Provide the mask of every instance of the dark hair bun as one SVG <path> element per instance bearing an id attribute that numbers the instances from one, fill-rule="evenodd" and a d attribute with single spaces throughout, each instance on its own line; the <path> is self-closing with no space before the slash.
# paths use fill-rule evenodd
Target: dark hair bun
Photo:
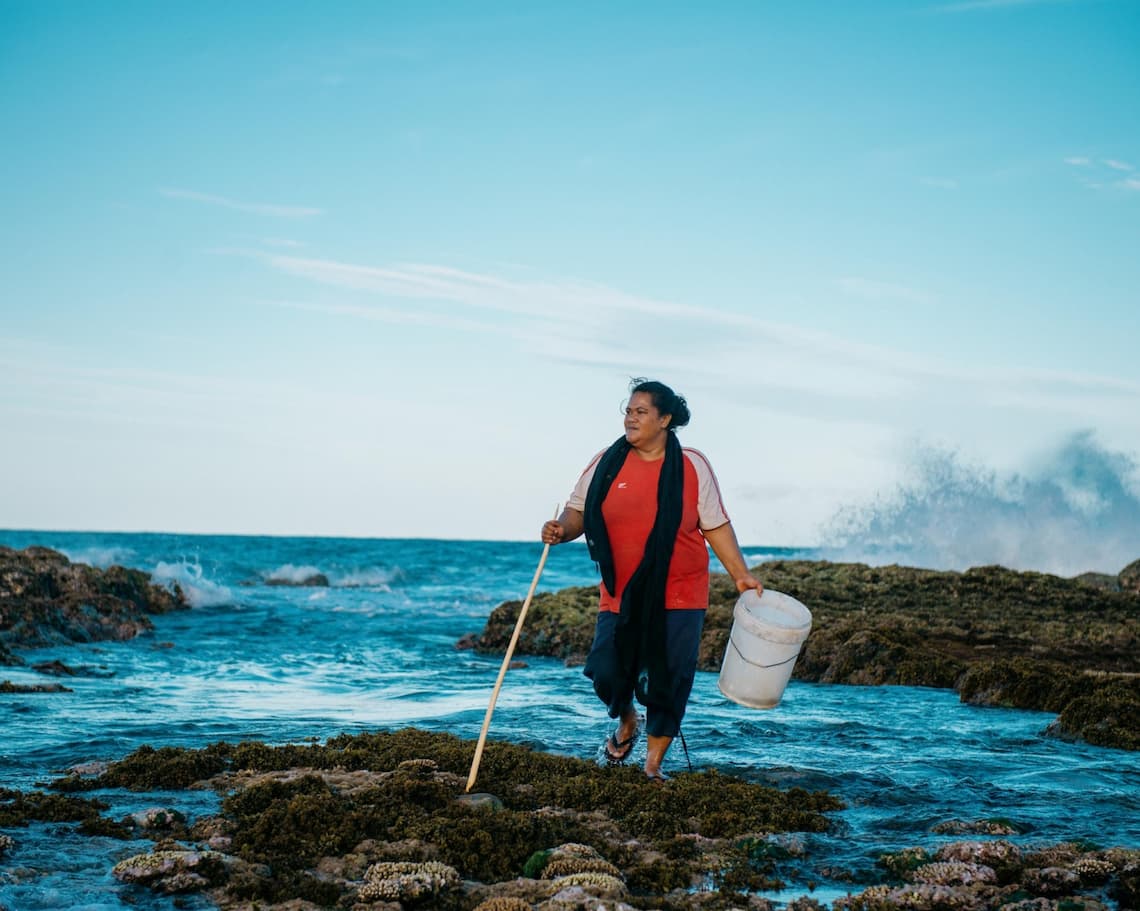
<path id="1" fill-rule="evenodd" d="M 675 430 L 688 424 L 691 416 L 686 400 L 675 392 L 668 386 L 658 381 L 639 377 L 631 379 L 630 388 L 630 395 L 637 393 L 644 393 L 650 396 L 654 406 L 661 414 L 671 416 L 668 430 Z"/>

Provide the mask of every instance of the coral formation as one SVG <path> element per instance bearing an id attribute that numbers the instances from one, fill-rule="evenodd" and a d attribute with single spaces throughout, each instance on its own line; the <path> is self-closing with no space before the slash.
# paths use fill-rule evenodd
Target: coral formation
<path id="1" fill-rule="evenodd" d="M 358 893 L 358 898 L 367 901 L 385 900 L 411 904 L 422 902 L 458 885 L 460 881 L 459 873 L 452 867 L 438 862 L 430 861 L 421 863 L 411 862 L 382 862 L 372 865 L 365 874 L 365 881 Z"/>
<path id="2" fill-rule="evenodd" d="M 575 875 L 593 873 L 602 874 L 620 879 L 622 875 L 620 870 L 613 864 L 605 860 L 599 852 L 591 846 L 578 843 L 566 843 L 549 851 L 545 862 L 541 868 L 541 878 L 548 880 L 558 880 Z"/>
<path id="3" fill-rule="evenodd" d="M 878 865 L 884 867 L 897 878 L 906 878 L 911 872 L 920 867 L 931 862 L 932 856 L 925 848 L 907 848 L 899 852 L 890 853 L 881 855 L 877 861 Z"/>
<path id="4" fill-rule="evenodd" d="M 1060 867 L 1047 867 L 1026 870 L 1023 876 L 1023 886 L 1029 891 L 1038 895 L 1057 896 L 1068 894 L 1080 888 L 1080 877 L 1075 871 Z"/>
<path id="5" fill-rule="evenodd" d="M 941 861 L 923 865 L 914 870 L 911 876 L 912 880 L 919 883 L 938 884 L 942 885 L 980 883 L 993 883 L 997 881 L 997 875 L 991 867 L 971 862 L 955 861 Z"/>
<path id="6" fill-rule="evenodd" d="M 531 904 L 521 898 L 510 896 L 496 896 L 485 900 L 476 905 L 473 911 L 531 911 Z"/>
<path id="7" fill-rule="evenodd" d="M 937 853 L 937 860 L 971 862 L 985 865 L 998 871 L 1015 866 L 1021 861 L 1021 852 L 1018 846 L 1006 840 L 999 839 L 988 841 L 968 841 L 956 842 L 942 846 Z"/>
<path id="8" fill-rule="evenodd" d="M 554 885 L 559 891 L 571 886 L 591 887 L 588 891 L 595 889 L 604 894 L 618 896 L 626 894 L 626 887 L 623 881 L 617 876 L 606 873 L 593 871 L 584 871 L 558 877 L 554 880 Z"/>
<path id="9" fill-rule="evenodd" d="M 135 855 L 116 864 L 111 873 L 122 882 L 143 884 L 159 892 L 174 893 L 200 890 L 223 881 L 227 873 L 223 855 L 209 851 L 164 849 L 145 854 Z"/>

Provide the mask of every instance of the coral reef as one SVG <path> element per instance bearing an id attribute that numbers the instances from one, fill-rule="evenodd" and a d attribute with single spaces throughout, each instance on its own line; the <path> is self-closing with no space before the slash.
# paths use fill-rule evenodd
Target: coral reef
<path id="1" fill-rule="evenodd" d="M 877 869 L 835 870 L 822 858 L 813 858 L 802 833 L 828 830 L 827 813 L 841 805 L 826 793 L 769 788 L 713 772 L 678 774 L 666 789 L 648 782 L 637 769 L 610 768 L 501 743 L 487 743 L 483 758 L 484 785 L 497 796 L 502 808 L 461 800 L 474 743 L 446 735 L 407 729 L 398 732 L 335 737 L 326 743 L 275 747 L 260 743 L 214 744 L 201 750 L 142 749 L 90 779 L 99 787 L 124 787 L 126 769 L 161 790 L 210 787 L 224 795 L 220 813 L 196 820 L 188 830 L 175 807 L 152 808 L 130 816 L 133 831 L 167 839 L 115 867 L 115 877 L 166 893 L 202 891 L 223 911 L 350 908 L 360 911 L 433 908 L 439 911 L 552 911 L 661 909 L 665 911 L 771 911 L 761 892 L 786 888 L 778 873 L 811 883 L 814 874 L 850 884 L 854 893 L 833 902 L 834 911 L 969 911 L 992 908 L 1067 911 L 1136 907 L 1140 882 L 1140 851 L 1074 842 L 1029 846 L 1001 837 L 966 839 L 932 847 L 914 846 L 878 857 Z M 97 832 L 102 804 L 66 795 L 22 794 L 0 791 L 0 826 L 21 824 L 20 819 L 73 820 Z M 823 905 L 806 895 L 787 905 L 789 911 L 823 911 Z M 65 790 L 78 787 L 75 774 L 58 780 Z"/>

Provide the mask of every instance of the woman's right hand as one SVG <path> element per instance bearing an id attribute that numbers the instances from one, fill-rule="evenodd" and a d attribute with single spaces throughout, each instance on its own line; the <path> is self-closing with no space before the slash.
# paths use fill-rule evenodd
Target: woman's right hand
<path id="1" fill-rule="evenodd" d="M 565 530 L 560 522 L 555 520 L 549 520 L 542 526 L 541 539 L 545 545 L 555 545 L 561 543 L 565 534 Z"/>

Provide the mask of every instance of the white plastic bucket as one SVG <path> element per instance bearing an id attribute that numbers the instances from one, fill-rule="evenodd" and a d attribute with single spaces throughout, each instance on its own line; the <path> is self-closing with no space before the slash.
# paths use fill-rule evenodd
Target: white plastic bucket
<path id="1" fill-rule="evenodd" d="M 811 613 L 803 604 L 788 595 L 766 589 L 759 597 L 754 590 L 748 590 L 739 597 L 734 608 L 734 620 L 718 680 L 719 689 L 725 696 L 741 705 L 756 708 L 771 708 L 776 706 L 782 697 L 801 647 L 811 629 Z"/>

